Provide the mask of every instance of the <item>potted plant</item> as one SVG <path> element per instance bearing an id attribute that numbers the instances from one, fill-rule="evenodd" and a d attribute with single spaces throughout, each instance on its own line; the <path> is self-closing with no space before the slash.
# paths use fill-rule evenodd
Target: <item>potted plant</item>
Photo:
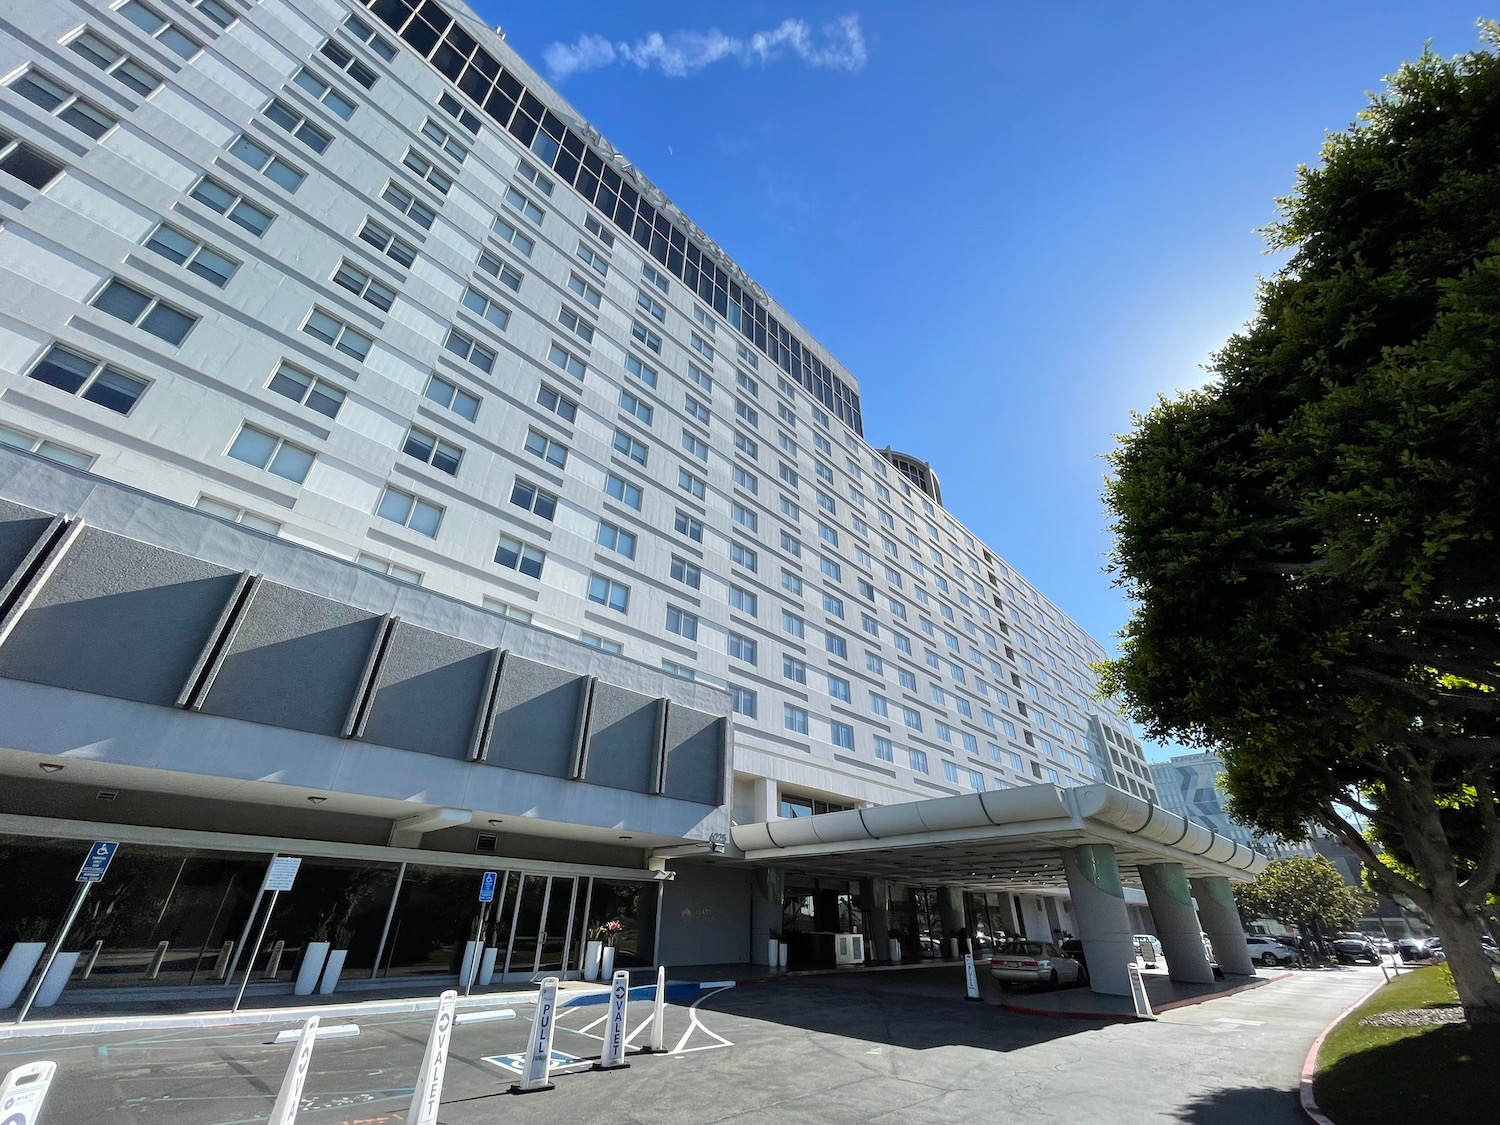
<path id="1" fill-rule="evenodd" d="M 0 1008 L 10 1007 L 16 1002 L 45 950 L 47 933 L 50 927 L 48 921 L 41 917 L 22 918 L 15 925 L 15 941 L 0 968 Z"/>
<path id="2" fill-rule="evenodd" d="M 590 930 L 585 946 L 583 962 L 583 978 L 587 981 L 599 980 L 602 951 L 604 945 L 603 934 L 603 925 L 601 924 Z"/>
<path id="3" fill-rule="evenodd" d="M 329 939 L 329 919 L 325 917 L 319 920 L 304 950 L 303 958 L 296 977 L 293 994 L 301 996 L 309 995 L 313 992 L 322 973 L 331 945 Z"/>
<path id="4" fill-rule="evenodd" d="M 598 931 L 602 945 L 600 953 L 600 978 L 607 981 L 612 979 L 614 968 L 615 943 L 621 931 L 621 923 L 617 920 L 608 920 L 600 925 Z"/>
<path id="5" fill-rule="evenodd" d="M 335 928 L 333 947 L 328 954 L 322 973 L 319 993 L 325 995 L 330 994 L 335 991 L 348 954 L 353 935 L 350 927 L 341 925 Z"/>
<path id="6" fill-rule="evenodd" d="M 782 940 L 778 940 L 778 956 L 777 965 L 781 970 L 785 970 L 788 966 L 788 956 L 789 950 L 788 943 L 784 940 L 785 934 L 781 935 Z"/>
<path id="7" fill-rule="evenodd" d="M 493 978 L 495 965 L 498 954 L 498 942 L 497 929 L 493 922 L 486 927 L 486 933 L 482 936 L 481 943 L 483 947 L 477 983 L 482 986 L 489 986 Z"/>

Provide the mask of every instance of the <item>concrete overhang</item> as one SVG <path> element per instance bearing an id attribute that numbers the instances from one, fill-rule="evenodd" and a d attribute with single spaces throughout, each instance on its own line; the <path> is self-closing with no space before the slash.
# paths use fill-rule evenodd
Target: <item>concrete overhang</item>
<path id="1" fill-rule="evenodd" d="M 1197 823 L 1104 783 L 1068 789 L 1045 784 L 734 826 L 732 839 L 748 861 L 841 878 L 870 877 L 982 889 L 1025 889 L 1065 885 L 1060 850 L 1087 844 L 1109 844 L 1115 850 L 1123 875 L 1129 880 L 1139 864 L 1180 862 L 1189 876 L 1223 876 L 1239 882 L 1253 878 L 1265 868 L 1269 858 Z"/>

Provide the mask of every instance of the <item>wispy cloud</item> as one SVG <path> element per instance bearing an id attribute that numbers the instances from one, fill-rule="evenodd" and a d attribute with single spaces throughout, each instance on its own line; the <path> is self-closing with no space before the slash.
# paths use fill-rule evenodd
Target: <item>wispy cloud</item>
<path id="1" fill-rule="evenodd" d="M 669 77 L 685 77 L 724 60 L 738 61 L 742 66 L 765 65 L 791 56 L 808 66 L 856 72 L 862 69 L 868 56 L 858 14 L 850 14 L 814 32 L 805 20 L 788 18 L 772 30 L 758 31 L 743 37 L 729 35 L 715 28 L 707 31 L 681 30 L 666 33 L 652 32 L 632 42 L 610 40 L 598 34 L 583 34 L 575 44 L 553 43 L 544 50 L 543 57 L 552 81 L 562 81 L 573 75 L 619 64 L 632 64 L 643 70 L 654 68 Z"/>

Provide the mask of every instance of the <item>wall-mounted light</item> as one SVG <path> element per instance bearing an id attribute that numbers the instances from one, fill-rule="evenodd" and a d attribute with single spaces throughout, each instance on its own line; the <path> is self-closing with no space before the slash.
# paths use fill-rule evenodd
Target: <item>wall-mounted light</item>
<path id="1" fill-rule="evenodd" d="M 39 763 L 39 768 L 43 771 L 50 774 L 56 773 L 61 771 L 65 768 L 62 764 L 47 762 Z"/>
<path id="2" fill-rule="evenodd" d="M 315 804 L 320 804 L 326 802 L 327 797 L 323 796 L 313 795 L 307 797 L 308 802 Z"/>
<path id="3" fill-rule="evenodd" d="M 503 821 L 502 819 L 491 819 L 487 822 L 492 826 L 498 826 L 502 825 Z"/>

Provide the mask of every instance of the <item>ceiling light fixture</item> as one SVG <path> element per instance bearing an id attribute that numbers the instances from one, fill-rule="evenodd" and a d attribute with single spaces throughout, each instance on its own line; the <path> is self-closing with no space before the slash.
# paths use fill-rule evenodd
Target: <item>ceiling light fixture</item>
<path id="1" fill-rule="evenodd" d="M 489 819 L 488 823 L 492 826 L 499 826 L 503 823 L 503 819 Z"/>
<path id="2" fill-rule="evenodd" d="M 308 802 L 316 804 L 320 804 L 326 802 L 327 798 L 326 796 L 311 795 L 307 797 Z"/>
<path id="3" fill-rule="evenodd" d="M 39 764 L 39 768 L 43 771 L 50 774 L 62 771 L 65 767 L 59 763 L 44 762 Z"/>

